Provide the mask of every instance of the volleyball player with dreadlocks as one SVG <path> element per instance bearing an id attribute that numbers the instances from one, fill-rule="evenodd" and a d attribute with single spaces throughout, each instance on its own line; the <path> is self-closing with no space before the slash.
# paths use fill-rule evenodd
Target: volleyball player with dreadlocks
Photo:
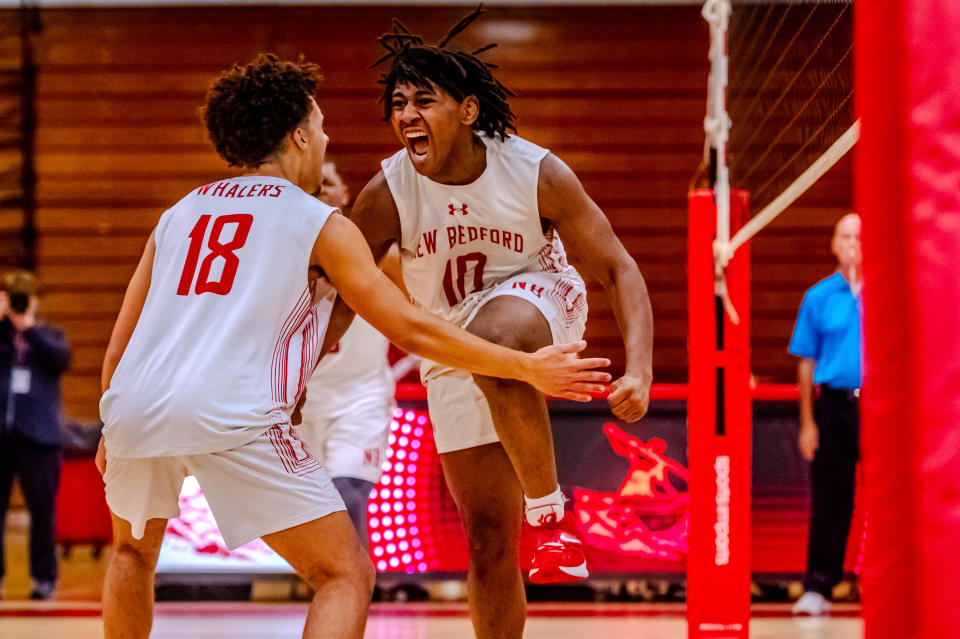
<path id="1" fill-rule="evenodd" d="M 258 537 L 286 559 L 315 590 L 302 636 L 331 639 L 362 638 L 373 584 L 373 571 L 328 474 L 292 429 L 306 380 L 315 368 L 335 292 L 387 337 L 409 351 L 489 374 L 514 376 L 572 399 L 588 399 L 609 376 L 589 368 L 609 364 L 604 358 L 572 359 L 585 345 L 550 346 L 538 354 L 518 353 L 487 342 L 410 305 L 400 290 L 378 270 L 360 233 L 337 209 L 309 196 L 320 189 L 327 138 L 320 109 L 313 96 L 321 79 L 318 66 L 262 54 L 245 66 L 237 65 L 217 78 L 208 93 L 203 117 L 217 153 L 244 173 L 193 190 L 161 216 L 127 289 L 104 359 L 100 408 L 105 423 L 96 462 L 104 476 L 106 499 L 112 513 L 114 549 L 105 578 L 103 612 L 106 638 L 149 637 L 152 621 L 155 567 L 168 518 L 178 516 L 178 494 L 186 474 L 198 477 L 230 550 Z"/>
<path id="2" fill-rule="evenodd" d="M 439 45 L 429 46 L 395 20 L 393 32 L 378 39 L 388 52 L 377 63 L 390 62 L 382 78 L 384 115 L 405 147 L 387 160 L 357 198 L 352 215 L 379 260 L 394 242 L 400 245 L 405 283 L 413 298 L 425 308 L 493 342 L 528 351 L 581 337 L 586 319 L 586 291 L 580 276 L 566 261 L 561 235 L 589 272 L 603 284 L 621 329 L 627 353 L 626 374 L 612 384 L 609 401 L 616 417 L 633 422 L 646 414 L 652 371 L 652 312 L 643 278 L 597 205 L 589 198 L 575 174 L 557 156 L 517 136 L 507 90 L 476 56 L 494 44 L 470 54 L 449 49 L 446 44 L 482 12 L 479 8 L 456 25 Z M 525 616 L 523 585 L 517 561 L 521 505 L 525 505 L 526 521 L 537 530 L 537 545 L 529 578 L 536 583 L 572 581 L 588 576 L 580 540 L 574 536 L 557 478 L 549 419 L 544 396 L 527 384 L 485 377 L 426 363 L 423 370 L 435 435 L 447 482 L 466 526 L 470 556 L 469 582 L 473 623 L 478 637 L 521 637 Z"/>

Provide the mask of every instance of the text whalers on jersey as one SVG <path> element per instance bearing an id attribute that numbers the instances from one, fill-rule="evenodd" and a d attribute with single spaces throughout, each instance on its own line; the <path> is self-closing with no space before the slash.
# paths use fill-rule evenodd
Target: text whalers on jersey
<path id="1" fill-rule="evenodd" d="M 443 227 L 446 238 L 447 249 L 451 249 L 455 247 L 475 243 L 485 243 L 501 247 L 522 254 L 525 246 L 523 235 L 511 231 L 480 226 L 469 226 L 458 225 Z M 423 233 L 417 247 L 416 257 L 421 258 L 427 255 L 433 255 L 437 253 L 438 245 L 438 233 L 441 229 L 437 228 Z"/>
<path id="2" fill-rule="evenodd" d="M 260 183 L 245 185 L 233 182 L 229 180 L 226 180 L 205 185 L 196 190 L 196 195 L 208 195 L 212 197 L 242 198 L 247 197 L 269 197 L 276 198 L 281 196 L 286 186 L 274 184 L 260 184 Z"/>

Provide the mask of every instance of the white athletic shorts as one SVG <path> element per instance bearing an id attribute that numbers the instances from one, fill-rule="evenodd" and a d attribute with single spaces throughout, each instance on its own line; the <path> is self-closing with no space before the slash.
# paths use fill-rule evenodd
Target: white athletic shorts
<path id="1" fill-rule="evenodd" d="M 436 447 L 440 454 L 488 444 L 499 440 L 485 396 L 467 371 L 445 368 L 441 372 L 425 375 L 430 416 L 433 425 Z M 480 309 L 493 298 L 509 294 L 533 303 L 549 323 L 554 345 L 578 341 L 584 334 L 587 315 L 586 291 L 582 280 L 556 273 L 535 272 L 521 274 L 508 279 L 494 287 L 460 325 L 467 327 Z"/>
<path id="2" fill-rule="evenodd" d="M 378 393 L 368 397 L 352 397 L 352 403 L 345 407 L 324 410 L 326 403 L 321 398 L 311 397 L 308 391 L 308 398 L 302 414 L 304 419 L 297 429 L 309 452 L 322 462 L 331 477 L 352 477 L 362 479 L 376 484 L 379 480 L 385 459 L 389 433 L 395 405 L 393 397 Z"/>
<path id="3" fill-rule="evenodd" d="M 104 478 L 107 504 L 114 514 L 130 523 L 134 538 L 142 538 L 146 522 L 153 518 L 171 519 L 179 516 L 178 498 L 185 478 L 193 474 L 201 486 L 227 547 L 231 550 L 259 537 L 309 522 L 346 508 L 326 471 L 318 461 L 308 454 L 288 423 L 271 427 L 255 440 L 231 450 L 204 454 L 148 458 L 120 458 L 108 455 Z"/>

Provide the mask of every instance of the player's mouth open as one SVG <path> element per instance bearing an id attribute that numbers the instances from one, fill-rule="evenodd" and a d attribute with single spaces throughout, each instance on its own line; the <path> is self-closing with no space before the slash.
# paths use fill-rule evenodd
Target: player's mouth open
<path id="1" fill-rule="evenodd" d="M 422 157 L 426 155 L 429 148 L 429 139 L 426 133 L 421 130 L 411 130 L 404 133 L 412 152 L 418 157 Z"/>

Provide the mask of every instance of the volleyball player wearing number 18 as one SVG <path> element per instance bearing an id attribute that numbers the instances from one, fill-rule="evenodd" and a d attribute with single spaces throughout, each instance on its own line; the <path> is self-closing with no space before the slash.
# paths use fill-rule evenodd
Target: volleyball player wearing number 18
<path id="1" fill-rule="evenodd" d="M 415 308 L 375 265 L 363 238 L 351 222 L 310 195 L 318 190 L 327 139 L 314 97 L 319 74 L 316 66 L 263 56 L 222 75 L 208 92 L 205 116 L 208 132 L 219 154 L 246 174 L 195 189 L 162 215 L 127 290 L 103 365 L 101 411 L 105 426 L 97 462 L 104 474 L 107 502 L 113 514 L 114 548 L 105 580 L 103 610 L 106 637 L 148 637 L 151 625 L 154 569 L 167 518 L 178 516 L 178 495 L 185 475 L 196 475 L 227 544 L 231 549 L 260 536 L 316 589 L 304 630 L 304 637 L 361 638 L 373 584 L 373 572 L 330 478 L 292 431 L 293 413 L 320 353 L 335 293 L 380 331 L 407 350 L 488 375 L 517 376 L 546 389 L 578 396 L 608 375 L 583 369 L 605 364 L 603 360 L 577 360 L 565 354 L 582 348 L 582 344 L 529 355 L 493 345 Z"/>
<path id="2" fill-rule="evenodd" d="M 560 237 L 606 290 L 626 345 L 626 374 L 612 385 L 609 400 L 616 417 L 635 422 L 646 413 L 652 374 L 652 313 L 645 285 L 637 267 L 573 172 L 557 156 L 515 135 L 506 90 L 476 56 L 445 48 L 447 42 L 481 13 L 479 9 L 459 23 L 438 46 L 428 46 L 401 25 L 379 40 L 387 49 L 388 70 L 382 75 L 384 115 L 405 148 L 382 162 L 382 169 L 359 194 L 351 214 L 378 259 L 394 243 L 400 244 L 404 281 L 410 294 L 421 306 L 491 341 L 526 351 L 581 338 L 586 320 L 586 291 L 580 276 L 567 263 Z M 423 370 L 436 441 L 448 485 L 464 521 L 470 554 L 469 583 L 473 622 L 478 637 L 504 639 L 521 636 L 525 614 L 523 587 L 517 560 L 522 508 L 538 539 L 529 579 L 537 583 L 571 581 L 588 576 L 582 548 L 566 517 L 556 472 L 549 418 L 543 395 L 529 385 L 427 363 Z"/>

